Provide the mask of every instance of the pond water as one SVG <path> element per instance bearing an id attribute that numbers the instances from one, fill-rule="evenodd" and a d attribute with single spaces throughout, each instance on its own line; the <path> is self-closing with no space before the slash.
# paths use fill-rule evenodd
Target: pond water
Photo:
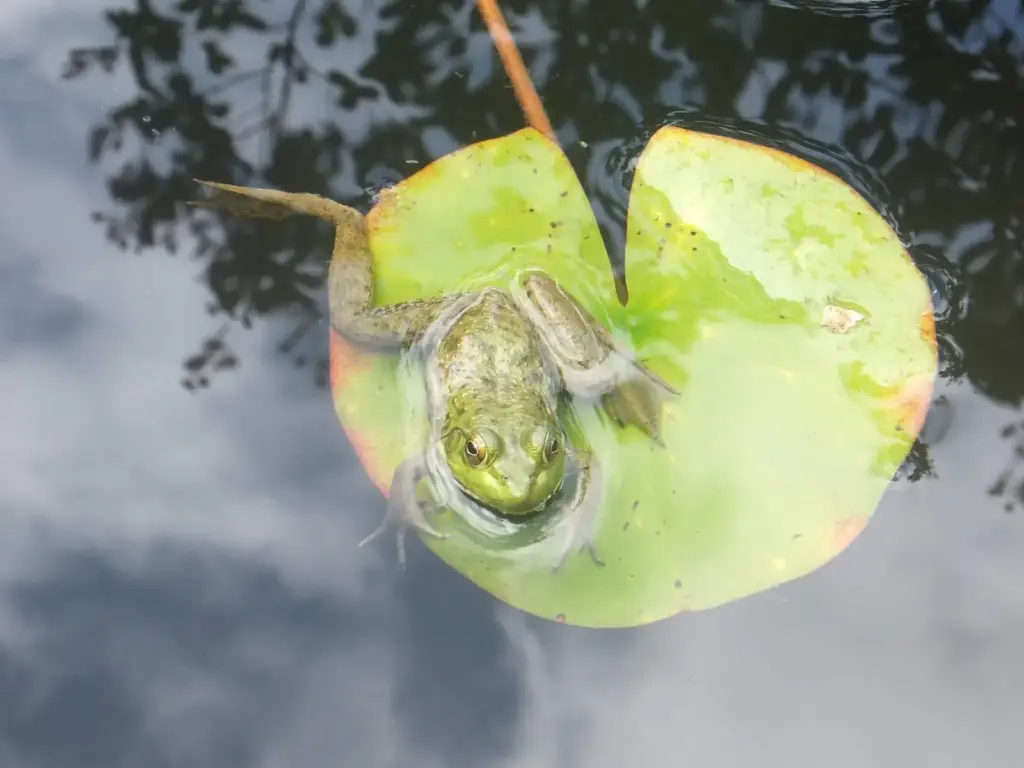
<path id="1" fill-rule="evenodd" d="M 621 257 L 631 169 L 652 132 L 669 123 L 758 141 L 819 163 L 854 185 L 893 223 L 932 285 L 941 358 L 935 406 L 926 434 L 866 529 L 840 557 L 808 576 L 723 606 L 628 630 L 586 630 L 537 619 L 496 601 L 413 540 L 401 571 L 390 540 L 357 549 L 386 507 L 339 426 L 327 387 L 326 267 L 331 234 L 311 219 L 262 225 L 193 215 L 194 177 L 320 193 L 367 211 L 380 191 L 455 148 L 522 128 L 523 117 L 473 2 L 370 2 L 366 0 L 137 0 L 120 6 L 96 0 L 12 1 L 0 9 L 0 425 L 0 764 L 14 768 L 366 766 L 596 766 L 694 764 L 714 766 L 1011 766 L 1024 760 L 1017 721 L 1024 697 L 1024 422 L 1019 407 L 1024 389 L 1024 5 L 1018 0 L 952 2 L 522 1 L 501 4 L 556 130 L 593 206 L 610 253 Z"/>

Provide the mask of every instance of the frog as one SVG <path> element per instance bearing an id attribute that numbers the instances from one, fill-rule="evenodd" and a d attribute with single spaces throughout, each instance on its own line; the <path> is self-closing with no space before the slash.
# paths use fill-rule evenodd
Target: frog
<path id="1" fill-rule="evenodd" d="M 601 466 L 591 448 L 567 422 L 565 404 L 578 398 L 598 400 L 603 411 L 620 427 L 636 426 L 655 444 L 665 447 L 660 432 L 662 402 L 681 393 L 642 361 L 570 293 L 541 268 L 523 269 L 505 286 L 492 286 L 382 305 L 375 304 L 375 267 L 365 215 L 356 209 L 319 195 L 196 180 L 207 193 L 191 203 L 250 217 L 281 218 L 294 214 L 313 215 L 334 225 L 334 244 L 326 275 L 330 327 L 349 343 L 375 352 L 417 354 L 422 363 L 429 425 L 427 446 L 402 460 L 392 476 L 383 521 L 359 543 L 361 547 L 390 530 L 396 531 L 398 562 L 405 568 L 405 532 L 411 529 L 436 539 L 448 538 L 430 520 L 446 508 L 485 512 L 509 522 L 524 521 L 548 510 L 556 501 L 571 524 L 569 537 L 553 569 L 559 571 L 571 553 L 586 551 L 596 566 L 605 565 L 594 543 L 602 482 Z"/>

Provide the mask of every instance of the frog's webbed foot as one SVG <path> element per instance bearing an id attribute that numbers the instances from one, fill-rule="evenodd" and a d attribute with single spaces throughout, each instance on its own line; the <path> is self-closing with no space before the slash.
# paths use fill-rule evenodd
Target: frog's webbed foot
<path id="1" fill-rule="evenodd" d="M 426 519 L 426 512 L 440 511 L 438 505 L 430 498 L 426 500 L 420 499 L 417 494 L 419 482 L 427 474 L 422 457 L 414 457 L 403 462 L 395 472 L 389 492 L 387 510 L 384 519 L 378 527 L 359 543 L 360 548 L 389 530 L 394 530 L 396 534 L 398 559 L 400 566 L 404 568 L 406 563 L 405 548 L 405 534 L 408 529 L 412 528 L 438 539 L 444 539 L 448 536 L 436 530 Z"/>
<path id="2" fill-rule="evenodd" d="M 572 497 L 568 501 L 564 514 L 569 516 L 568 524 L 571 528 L 569 540 L 553 570 L 558 573 L 572 554 L 586 550 L 594 564 L 600 567 L 605 565 L 597 550 L 595 541 L 597 520 L 600 507 L 602 490 L 600 479 L 600 465 L 590 453 L 576 453 L 578 465 L 575 471 L 578 475 Z"/>
<path id="3" fill-rule="evenodd" d="M 667 392 L 651 383 L 648 379 L 637 377 L 622 383 L 601 396 L 601 405 L 606 414 L 621 428 L 631 424 L 637 427 L 661 447 L 666 447 L 661 433 L 662 407 L 663 402 L 676 392 Z"/>

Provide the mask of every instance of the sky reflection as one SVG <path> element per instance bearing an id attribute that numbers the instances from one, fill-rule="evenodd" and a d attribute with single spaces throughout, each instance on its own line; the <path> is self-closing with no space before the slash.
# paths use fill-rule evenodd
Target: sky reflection
<path id="1" fill-rule="evenodd" d="M 684 764 L 720 766 L 1008 766 L 1020 758 L 1018 713 L 1024 676 L 1018 653 L 1024 633 L 1024 528 L 987 490 L 1013 448 L 998 436 L 1017 411 L 989 400 L 966 381 L 939 386 L 953 406 L 953 426 L 930 454 L 937 476 L 889 492 L 866 532 L 839 558 L 811 576 L 707 613 L 687 615 L 633 632 L 590 632 L 541 622 L 497 603 L 414 543 L 407 571 L 397 570 L 391 540 L 360 550 L 354 546 L 377 522 L 384 507 L 337 425 L 328 394 L 276 350 L 288 322 L 275 317 L 231 337 L 242 365 L 199 394 L 180 387 L 181 365 L 212 326 L 185 233 L 176 259 L 118 252 L 89 216 L 107 203 L 102 167 L 86 164 L 84 138 L 105 107 L 132 97 L 126 75 L 68 84 L 59 75 L 68 47 L 103 38 L 102 3 L 53 0 L 49 3 L 7 2 L 0 11 L 0 163 L 4 175 L 0 233 L 0 681 L 0 765 L 22 768 L 365 766 L 602 766 Z M 424 137 L 432 153 L 447 151 L 456 139 L 440 130 Z M 467 72 L 469 87 L 493 77 L 479 62 Z M 759 113 L 757 98 L 747 94 L 736 111 Z M 486 56 L 478 34 L 467 60 Z M 313 328 L 313 344 L 327 344 L 323 324 Z"/>

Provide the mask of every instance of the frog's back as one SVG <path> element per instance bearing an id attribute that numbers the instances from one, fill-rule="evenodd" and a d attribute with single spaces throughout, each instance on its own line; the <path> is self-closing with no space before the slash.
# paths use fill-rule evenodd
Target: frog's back
<path id="1" fill-rule="evenodd" d="M 515 305 L 511 297 L 496 288 L 481 293 L 475 302 L 458 317 L 438 344 L 436 359 L 444 386 L 449 394 L 461 389 L 480 390 L 492 394 L 530 390 L 549 398 L 555 396 L 558 385 L 557 371 L 545 354 L 539 334 L 530 321 Z"/>

